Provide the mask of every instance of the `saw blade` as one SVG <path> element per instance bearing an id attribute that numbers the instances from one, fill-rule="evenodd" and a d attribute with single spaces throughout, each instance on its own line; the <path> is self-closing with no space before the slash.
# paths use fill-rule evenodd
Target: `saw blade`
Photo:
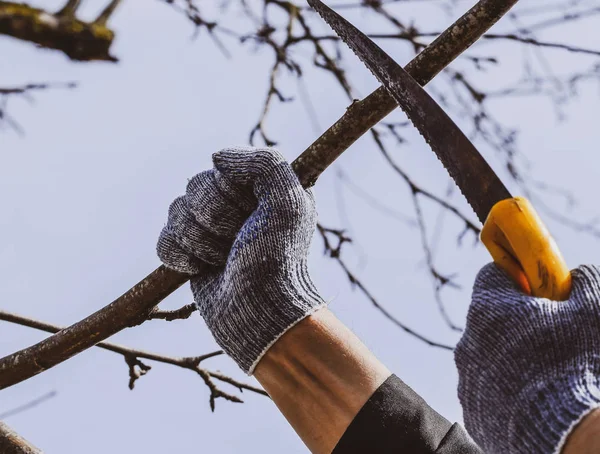
<path id="1" fill-rule="evenodd" d="M 308 0 L 308 2 L 332 28 L 341 39 L 346 43 L 387 90 L 421 134 L 447 170 L 475 212 L 481 222 L 484 223 L 490 210 L 495 203 L 512 197 L 502 182 L 468 138 L 430 95 L 397 63 L 368 37 L 346 20 L 319 0 Z"/>

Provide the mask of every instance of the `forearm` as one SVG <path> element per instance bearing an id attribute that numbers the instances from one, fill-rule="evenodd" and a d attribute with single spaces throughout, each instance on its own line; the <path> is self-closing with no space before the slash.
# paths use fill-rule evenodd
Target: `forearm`
<path id="1" fill-rule="evenodd" d="M 330 453 L 356 415 L 368 399 L 392 373 L 379 361 L 354 334 L 327 309 L 322 309 L 299 323 L 287 332 L 269 349 L 256 368 L 255 376 L 269 394 L 282 413 L 310 450 L 314 453 Z"/>
<path id="2" fill-rule="evenodd" d="M 568 438 L 562 454 L 595 454 L 600 452 L 600 408 L 589 413 L 575 428 Z"/>

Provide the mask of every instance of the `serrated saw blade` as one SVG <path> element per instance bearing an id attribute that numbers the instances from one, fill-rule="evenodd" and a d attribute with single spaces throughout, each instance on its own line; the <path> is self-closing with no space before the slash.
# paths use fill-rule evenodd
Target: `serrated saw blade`
<path id="1" fill-rule="evenodd" d="M 398 64 L 368 37 L 346 20 L 319 0 L 308 0 L 308 2 L 332 28 L 336 33 L 353 51 L 386 89 L 425 139 L 449 173 L 475 212 L 481 222 L 484 223 L 493 205 L 503 199 L 511 198 L 511 195 L 502 182 L 468 138 L 428 93 Z"/>

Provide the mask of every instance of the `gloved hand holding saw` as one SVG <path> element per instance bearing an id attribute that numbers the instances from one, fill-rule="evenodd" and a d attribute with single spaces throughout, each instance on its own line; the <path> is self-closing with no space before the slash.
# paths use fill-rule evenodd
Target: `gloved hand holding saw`
<path id="1" fill-rule="evenodd" d="M 486 453 L 587 453 L 600 452 L 598 438 L 592 446 L 587 442 L 577 448 L 571 440 L 568 449 L 563 450 L 571 431 L 593 410 L 600 407 L 600 268 L 593 266 L 583 266 L 572 272 L 573 284 L 570 296 L 567 301 L 556 301 L 525 295 L 507 275 L 493 263 L 481 270 L 476 280 L 465 332 L 454 353 L 459 374 L 459 397 L 463 407 L 466 428 Z M 600 432 L 597 419 L 592 431 Z"/>

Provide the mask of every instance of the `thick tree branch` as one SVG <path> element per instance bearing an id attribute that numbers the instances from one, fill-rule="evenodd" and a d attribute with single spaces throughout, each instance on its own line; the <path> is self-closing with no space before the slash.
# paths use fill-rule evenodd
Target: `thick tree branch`
<path id="1" fill-rule="evenodd" d="M 20 436 L 4 423 L 0 420 L 0 452 L 3 454 L 42 454 L 42 451 L 32 445 L 26 440 Z"/>
<path id="2" fill-rule="evenodd" d="M 146 320 L 155 306 L 167 296 L 187 281 L 188 276 L 161 266 L 108 306 L 37 344 L 0 359 L 0 389 L 13 385 L 44 371 L 81 352 L 125 328 L 141 323 Z M 294 161 L 293 166 L 304 186 L 312 186 L 320 174 L 354 142 L 395 108 L 395 103 L 386 90 L 381 87 L 363 100 L 355 102 L 349 107 L 343 116 Z M 518 0 L 482 0 L 450 27 L 407 65 L 407 71 L 422 85 L 427 83 L 469 47 L 509 10 Z"/>
<path id="3" fill-rule="evenodd" d="M 129 368 L 129 388 L 133 389 L 136 381 L 152 368 L 141 361 L 143 359 L 171 365 L 190 370 L 198 374 L 208 387 L 211 393 L 210 398 L 211 409 L 214 410 L 214 400 L 220 397 L 235 402 L 242 402 L 238 397 L 224 392 L 215 385 L 213 379 L 232 385 L 241 391 L 246 390 L 266 396 L 266 392 L 261 389 L 238 381 L 220 373 L 201 368 L 200 364 L 205 360 L 223 354 L 221 350 L 194 357 L 172 357 L 138 349 L 134 349 L 116 344 L 105 342 L 99 342 L 96 347 L 119 354 L 123 356 Z M 56 333 L 64 329 L 59 326 L 0 310 L 0 320 L 51 333 Z"/>
<path id="4" fill-rule="evenodd" d="M 66 54 L 70 59 L 80 61 L 89 61 L 98 60 L 116 62 L 117 58 L 108 53 L 114 37 L 114 32 L 106 26 L 106 21 L 120 0 L 113 0 L 96 20 L 92 22 L 85 22 L 74 17 L 79 1 L 69 1 L 61 11 L 54 13 L 50 13 L 23 3 L 0 1 L 0 34 L 8 35 L 21 40 L 32 42 L 43 48 L 59 50 Z"/>

